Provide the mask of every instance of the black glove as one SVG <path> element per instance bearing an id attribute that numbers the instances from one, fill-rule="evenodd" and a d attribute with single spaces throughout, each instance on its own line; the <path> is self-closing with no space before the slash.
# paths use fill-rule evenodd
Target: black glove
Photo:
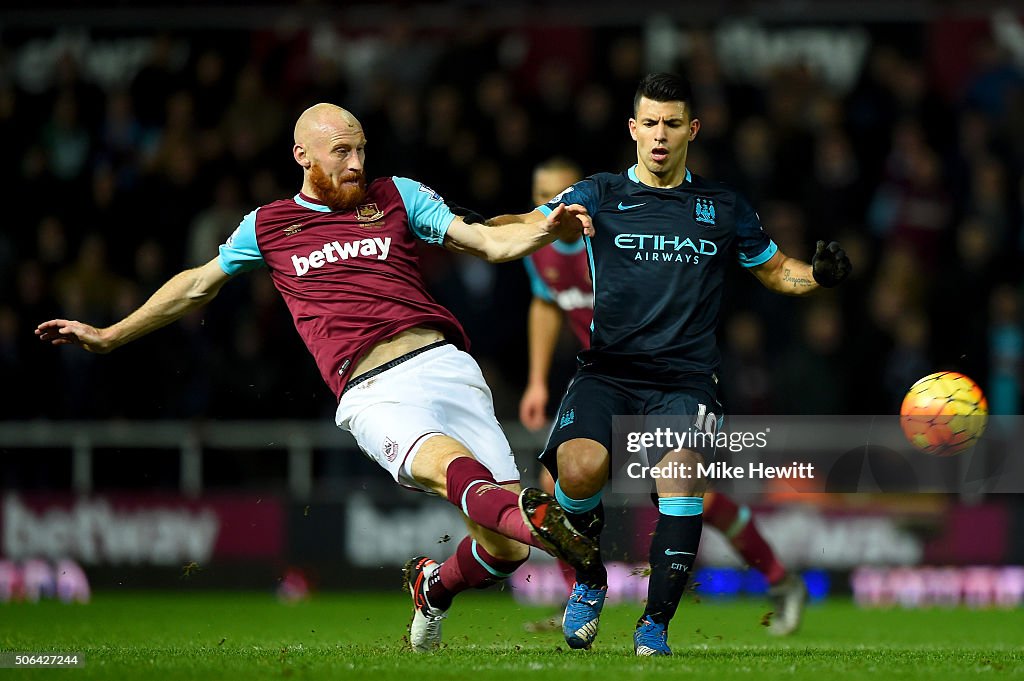
<path id="1" fill-rule="evenodd" d="M 482 215 L 475 211 L 458 205 L 446 199 L 445 204 L 453 214 L 462 218 L 466 224 L 485 223 L 486 219 Z"/>
<path id="2" fill-rule="evenodd" d="M 843 282 L 852 270 L 852 264 L 838 242 L 832 241 L 826 246 L 825 241 L 817 241 L 815 254 L 812 259 L 812 271 L 814 280 L 821 286 L 827 288 L 832 288 Z"/>

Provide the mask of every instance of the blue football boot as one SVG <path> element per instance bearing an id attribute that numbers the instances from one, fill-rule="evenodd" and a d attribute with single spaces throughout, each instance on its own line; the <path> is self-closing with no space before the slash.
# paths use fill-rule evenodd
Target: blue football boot
<path id="1" fill-rule="evenodd" d="M 634 635 L 634 647 L 636 656 L 668 656 L 672 654 L 667 642 L 667 625 L 656 623 L 646 615 L 638 623 Z"/>
<path id="2" fill-rule="evenodd" d="M 590 647 L 598 632 L 600 616 L 607 593 L 607 587 L 591 588 L 586 585 L 576 582 L 567 603 L 562 622 L 563 635 L 568 645 L 575 649 L 585 649 Z"/>

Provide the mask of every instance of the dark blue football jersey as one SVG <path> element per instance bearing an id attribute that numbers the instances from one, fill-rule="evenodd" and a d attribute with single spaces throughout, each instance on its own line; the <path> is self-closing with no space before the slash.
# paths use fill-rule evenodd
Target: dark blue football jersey
<path id="1" fill-rule="evenodd" d="M 726 268 L 736 259 L 744 268 L 763 264 L 774 255 L 778 247 L 764 232 L 757 214 L 746 199 L 728 186 L 688 173 L 682 185 L 667 189 L 650 187 L 639 182 L 635 166 L 624 172 L 596 174 L 573 185 L 538 209 L 547 214 L 560 204 L 582 204 L 593 218 L 596 234 L 586 239 L 595 297 L 591 348 L 580 353 L 581 369 L 620 378 L 675 387 L 699 387 L 714 394 L 719 358 L 715 334 L 718 323 Z"/>

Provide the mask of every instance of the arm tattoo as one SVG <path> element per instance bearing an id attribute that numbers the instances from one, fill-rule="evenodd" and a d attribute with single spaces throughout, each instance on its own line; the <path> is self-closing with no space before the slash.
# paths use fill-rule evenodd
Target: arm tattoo
<path id="1" fill-rule="evenodd" d="M 794 288 L 801 287 L 808 287 L 813 285 L 812 280 L 802 277 L 796 277 L 792 276 L 790 268 L 784 268 L 784 271 L 782 280 L 785 282 L 790 282 Z"/>

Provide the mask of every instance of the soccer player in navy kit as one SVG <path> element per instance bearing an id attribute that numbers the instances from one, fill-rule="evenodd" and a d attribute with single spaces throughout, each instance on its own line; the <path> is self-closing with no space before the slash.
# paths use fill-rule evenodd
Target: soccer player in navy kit
<path id="1" fill-rule="evenodd" d="M 365 182 L 363 171 L 366 140 L 361 126 L 351 113 L 332 104 L 318 104 L 304 111 L 295 124 L 293 158 L 303 171 L 302 189 L 296 196 L 264 206 L 247 215 L 216 256 L 205 265 L 179 273 L 127 318 L 101 330 L 77 321 L 58 319 L 40 323 L 35 333 L 43 341 L 104 354 L 174 321 L 211 300 L 225 283 L 239 273 L 265 266 L 288 307 L 298 331 L 338 401 L 336 424 L 353 434 L 361 449 L 403 486 L 444 497 L 463 511 L 470 534 L 442 565 L 422 555 L 407 563 L 404 577 L 415 607 L 409 634 L 413 650 L 428 651 L 441 646 L 441 624 L 456 593 L 498 582 L 527 560 L 530 545 L 544 548 L 581 568 L 595 558 L 596 546 L 566 523 L 559 505 L 538 489 L 519 490 L 519 474 L 509 445 L 494 416 L 491 394 L 474 360 L 463 350 L 469 345 L 459 322 L 426 292 L 416 251 L 416 239 L 497 262 L 518 258 L 559 237 L 570 237 L 591 227 L 580 207 L 560 208 L 549 216 L 533 216 L 499 231 L 456 218 L 436 192 L 416 181 L 395 177 Z"/>
<path id="2" fill-rule="evenodd" d="M 548 424 L 546 413 L 549 375 L 563 316 L 584 351 L 590 347 L 594 298 L 585 243 L 582 235 L 572 241 L 558 240 L 524 257 L 533 292 L 528 321 L 528 345 L 529 365 L 528 382 L 520 403 L 520 420 L 527 429 L 536 431 Z M 769 585 L 768 594 L 775 608 L 767 631 L 774 635 L 789 635 L 799 628 L 806 596 L 806 588 L 799 574 L 789 573 L 760 532 L 748 507 L 737 503 L 726 494 L 714 493 L 704 499 L 703 522 L 720 531 L 748 566 L 754 567 L 764 575 Z M 568 159 L 554 158 L 537 165 L 533 177 L 533 205 L 542 205 L 566 187 L 577 183 L 584 176 L 579 168 Z M 528 624 L 529 631 L 541 631 L 561 627 L 564 614 L 560 612 L 557 618 L 548 618 Z M 538 486 L 550 493 L 554 493 L 554 482 L 546 468 L 542 468 Z M 566 578 L 570 593 L 575 589 L 575 571 L 561 562 L 562 573 Z M 570 622 L 570 633 L 575 633 Z"/>
<path id="3" fill-rule="evenodd" d="M 604 522 L 600 494 L 609 477 L 612 415 L 665 415 L 690 417 L 702 427 L 722 414 L 715 396 L 719 355 L 715 339 L 725 270 L 735 259 L 769 289 L 788 295 L 805 295 L 843 282 L 850 270 L 850 262 L 838 244 L 819 242 L 811 265 L 786 256 L 764 232 L 752 206 L 735 190 L 692 174 L 686 167 L 687 147 L 699 132 L 700 121 L 692 115 L 690 84 L 673 74 L 650 74 L 640 81 L 628 129 L 637 146 L 637 164 L 619 174 L 601 173 L 574 184 L 538 210 L 545 214 L 564 204 L 584 205 L 594 222 L 594 235 L 584 238 L 590 260 L 595 299 L 591 347 L 580 354 L 580 367 L 563 399 L 542 460 L 557 477 L 556 496 L 575 526 L 596 539 Z M 671 655 L 666 634 L 689 578 L 702 530 L 704 480 L 657 480 L 659 516 L 650 550 L 651 574 L 647 604 L 633 635 L 636 655 Z M 607 587 L 605 567 L 599 564 L 577 572 L 577 581 L 563 620 L 563 632 L 571 648 L 588 648 L 595 638 Z M 714 452 L 682 449 L 666 453 L 660 463 L 690 465 L 710 461 Z M 491 222 L 515 221 L 523 216 L 504 216 Z"/>

